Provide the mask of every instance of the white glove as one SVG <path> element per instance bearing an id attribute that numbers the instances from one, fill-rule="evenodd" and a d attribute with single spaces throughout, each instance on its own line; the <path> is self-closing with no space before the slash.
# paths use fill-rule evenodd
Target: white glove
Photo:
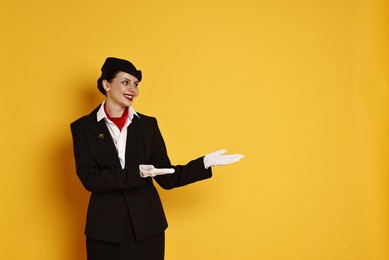
<path id="1" fill-rule="evenodd" d="M 158 175 L 160 175 L 171 174 L 175 172 L 175 169 L 171 168 L 156 168 L 152 165 L 139 165 L 140 175 L 140 176 L 144 178 L 149 177 L 154 177 Z"/>
<path id="2" fill-rule="evenodd" d="M 204 163 L 205 169 L 207 169 L 212 166 L 219 166 L 227 164 L 230 164 L 239 161 L 242 157 L 243 159 L 244 155 L 238 154 L 226 155 L 222 155 L 228 151 L 226 149 L 222 149 L 212 153 L 205 155 L 204 159 Z"/>

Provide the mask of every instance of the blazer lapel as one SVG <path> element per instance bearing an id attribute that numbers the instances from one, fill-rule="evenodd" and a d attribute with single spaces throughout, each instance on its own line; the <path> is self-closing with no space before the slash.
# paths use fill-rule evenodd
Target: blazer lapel
<path id="1" fill-rule="evenodd" d="M 92 132 L 93 136 L 94 136 L 101 147 L 103 151 L 110 160 L 115 168 L 121 169 L 121 165 L 118 157 L 116 148 L 114 144 L 111 136 L 104 120 L 99 120 L 101 121 L 97 122 L 97 113 L 99 106 L 97 109 L 90 114 L 89 119 L 93 121 L 94 123 L 94 127 L 89 128 Z"/>

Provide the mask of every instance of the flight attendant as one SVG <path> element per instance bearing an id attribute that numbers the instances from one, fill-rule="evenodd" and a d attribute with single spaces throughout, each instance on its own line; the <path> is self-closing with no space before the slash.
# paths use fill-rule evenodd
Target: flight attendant
<path id="1" fill-rule="evenodd" d="M 164 189 L 171 189 L 212 177 L 212 166 L 219 166 L 239 161 L 244 156 L 239 154 L 225 155 L 225 150 L 217 151 L 191 161 L 185 165 L 172 165 L 169 159 L 164 141 L 155 118 L 137 112 L 132 106 L 139 94 L 139 84 L 142 79 L 142 72 L 135 67 L 130 61 L 109 57 L 105 61 L 101 69 L 101 76 L 96 84 L 99 90 L 105 97 L 105 101 L 89 114 L 77 120 L 71 124 L 71 128 L 76 166 L 76 172 L 83 185 L 91 194 L 88 209 L 85 229 L 88 260 L 164 260 L 164 232 L 168 225 L 160 199 L 154 184 L 153 180 Z"/>

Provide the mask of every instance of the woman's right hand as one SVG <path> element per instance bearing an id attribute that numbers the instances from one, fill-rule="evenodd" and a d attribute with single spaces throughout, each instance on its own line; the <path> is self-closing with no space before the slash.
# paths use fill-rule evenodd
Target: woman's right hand
<path id="1" fill-rule="evenodd" d="M 144 178 L 149 177 L 154 177 L 160 175 L 171 174 L 175 172 L 175 169 L 171 168 L 156 168 L 152 165 L 139 165 L 140 175 L 140 176 Z"/>

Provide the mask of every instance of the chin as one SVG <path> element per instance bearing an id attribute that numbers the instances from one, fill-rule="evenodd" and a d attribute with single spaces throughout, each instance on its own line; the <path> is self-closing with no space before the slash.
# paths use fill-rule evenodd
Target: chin
<path id="1" fill-rule="evenodd" d="M 123 102 L 122 101 L 122 106 L 127 107 L 131 106 L 133 103 L 132 101 L 126 100 Z"/>

